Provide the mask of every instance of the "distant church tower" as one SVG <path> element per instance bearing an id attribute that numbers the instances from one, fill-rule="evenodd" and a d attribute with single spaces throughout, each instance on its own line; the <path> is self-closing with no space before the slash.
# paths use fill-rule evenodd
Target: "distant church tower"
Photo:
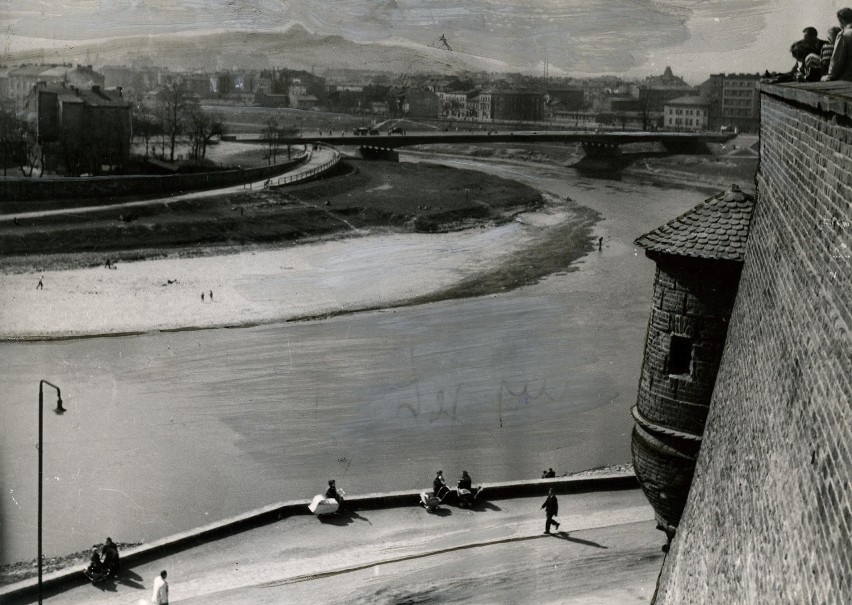
<path id="1" fill-rule="evenodd" d="M 653 507 L 658 525 L 671 542 L 683 512 L 692 479 L 741 273 L 754 200 L 734 185 L 731 189 L 714 196 L 663 226 L 640 237 L 635 241 L 657 265 L 651 313 L 648 328 L 637 403 L 632 412 L 635 423 L 632 438 L 632 450 L 635 470 L 643 491 Z"/>

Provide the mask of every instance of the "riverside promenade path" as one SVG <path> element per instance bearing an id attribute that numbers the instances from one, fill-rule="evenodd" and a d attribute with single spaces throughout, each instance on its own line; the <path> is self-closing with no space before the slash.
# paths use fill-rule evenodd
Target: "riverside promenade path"
<path id="1" fill-rule="evenodd" d="M 101 589 L 88 584 L 47 596 L 46 604 L 139 604 L 150 598 L 153 579 L 163 569 L 168 571 L 170 603 L 197 604 L 207 603 L 248 604 L 309 603 L 321 598 L 323 604 L 441 603 L 536 604 L 553 603 L 614 605 L 649 602 L 662 561 L 662 536 L 654 527 L 653 512 L 639 489 L 560 495 L 560 531 L 544 536 L 543 497 L 525 497 L 481 502 L 473 511 L 445 505 L 439 514 L 430 514 L 420 507 L 365 510 L 324 522 L 310 515 L 298 515 L 177 552 L 125 570 L 125 581 Z M 9 599 L 9 604 L 34 601 Z"/>
<path id="2" fill-rule="evenodd" d="M 64 215 L 78 215 L 86 213 L 125 208 L 159 205 L 194 199 L 210 197 L 226 194 L 263 189 L 268 182 L 273 186 L 277 185 L 278 180 L 286 176 L 291 183 L 301 182 L 300 176 L 307 178 L 313 175 L 312 171 L 332 161 L 338 152 L 331 148 L 319 147 L 315 150 L 306 152 L 309 154 L 308 160 L 300 164 L 296 168 L 270 178 L 262 179 L 257 181 L 215 189 L 196 191 L 178 195 L 115 203 L 108 206 L 100 205 L 81 207 L 55 209 L 18 213 L 0 214 L 0 222 L 8 222 L 30 218 Z"/>

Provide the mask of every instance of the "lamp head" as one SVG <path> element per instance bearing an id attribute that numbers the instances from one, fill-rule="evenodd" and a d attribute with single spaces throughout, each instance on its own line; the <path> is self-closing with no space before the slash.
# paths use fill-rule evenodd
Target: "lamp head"
<path id="1" fill-rule="evenodd" d="M 64 414 L 67 410 L 63 407 L 63 403 L 60 395 L 57 398 L 57 407 L 53 410 L 55 414 L 60 415 Z"/>

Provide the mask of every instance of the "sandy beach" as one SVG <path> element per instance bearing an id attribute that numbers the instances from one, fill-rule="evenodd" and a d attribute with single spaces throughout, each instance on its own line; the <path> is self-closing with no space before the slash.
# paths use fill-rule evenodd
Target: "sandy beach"
<path id="1" fill-rule="evenodd" d="M 514 222 L 494 228 L 485 227 L 443 234 L 375 234 L 277 249 L 262 249 L 226 255 L 191 258 L 171 258 L 118 263 L 114 270 L 103 267 L 4 275 L 0 301 L 0 338 L 7 340 L 52 338 L 254 324 L 394 305 L 447 288 L 473 275 L 492 269 L 537 238 L 549 227 L 571 220 L 571 212 L 553 205 L 548 210 L 524 215 Z M 44 288 L 37 288 L 40 278 Z"/>

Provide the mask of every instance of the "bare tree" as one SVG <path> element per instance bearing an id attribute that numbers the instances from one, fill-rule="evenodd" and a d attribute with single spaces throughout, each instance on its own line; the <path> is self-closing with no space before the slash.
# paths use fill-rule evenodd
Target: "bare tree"
<path id="1" fill-rule="evenodd" d="M 208 145 L 215 136 L 224 134 L 224 125 L 221 120 L 204 111 L 198 101 L 194 101 L 188 104 L 185 110 L 185 129 L 191 145 L 191 157 L 197 160 L 205 158 Z"/>
<path id="2" fill-rule="evenodd" d="M 268 120 L 262 133 L 262 135 L 267 144 L 267 154 L 268 164 L 272 165 L 276 161 L 280 140 L 280 127 L 276 118 L 273 117 Z"/>
<path id="3" fill-rule="evenodd" d="M 10 162 L 19 162 L 21 146 L 21 133 L 22 127 L 21 120 L 15 115 L 13 111 L 6 109 L 0 109 L 0 152 L 2 152 L 3 176 L 7 176 L 7 168 Z"/>
<path id="4" fill-rule="evenodd" d="M 165 155 L 165 139 L 167 136 L 169 143 L 169 160 L 174 162 L 176 140 L 184 125 L 184 117 L 189 106 L 195 99 L 184 82 L 174 82 L 161 89 L 157 96 L 157 111 L 163 128 L 164 138 L 163 152 Z"/>
<path id="5" fill-rule="evenodd" d="M 39 143 L 35 126 L 27 121 L 21 121 L 22 126 L 20 132 L 20 144 L 21 148 L 20 165 L 23 176 L 31 177 L 36 168 L 43 166 L 43 146 Z"/>
<path id="6" fill-rule="evenodd" d="M 152 138 L 161 132 L 161 125 L 153 109 L 144 105 L 140 105 L 133 114 L 133 133 L 142 138 L 145 144 L 145 158 L 149 158 L 150 143 Z"/>

